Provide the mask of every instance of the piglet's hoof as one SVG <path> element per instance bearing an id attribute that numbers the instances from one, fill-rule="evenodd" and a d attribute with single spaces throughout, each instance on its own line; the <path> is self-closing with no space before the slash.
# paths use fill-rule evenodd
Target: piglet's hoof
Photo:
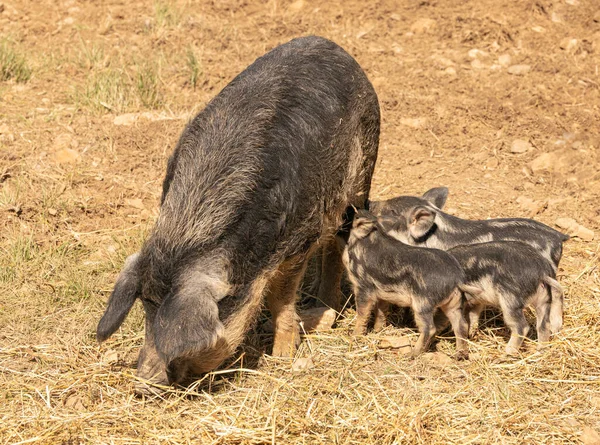
<path id="1" fill-rule="evenodd" d="M 468 351 L 462 350 L 458 350 L 460 351 L 456 351 L 454 358 L 458 361 L 462 361 L 467 360 L 469 359 L 469 355 Z"/>

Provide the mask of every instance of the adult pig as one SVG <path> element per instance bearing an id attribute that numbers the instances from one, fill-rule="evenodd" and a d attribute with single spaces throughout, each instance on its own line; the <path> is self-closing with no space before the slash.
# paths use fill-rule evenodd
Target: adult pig
<path id="1" fill-rule="evenodd" d="M 274 320 L 273 356 L 293 355 L 300 341 L 295 304 L 297 288 L 308 259 L 317 246 L 323 248 L 325 285 L 321 285 L 319 298 L 334 307 L 339 307 L 338 292 L 342 269 L 341 254 L 334 235 L 343 225 L 347 207 L 365 208 L 378 147 L 380 116 L 377 95 L 358 63 L 337 44 L 320 37 L 297 38 L 268 52 L 236 77 L 187 125 L 168 163 L 158 220 L 141 250 L 127 259 L 96 330 L 98 341 L 104 341 L 120 326 L 137 298 L 142 301 L 146 316 L 145 342 L 138 359 L 139 392 L 156 391 L 155 386 L 182 382 L 192 376 L 213 370 L 235 351 L 254 322 L 265 300 Z"/>

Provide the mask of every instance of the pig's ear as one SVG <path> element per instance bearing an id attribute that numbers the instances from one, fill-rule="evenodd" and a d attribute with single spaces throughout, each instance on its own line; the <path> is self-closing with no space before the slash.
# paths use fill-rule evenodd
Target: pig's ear
<path id="1" fill-rule="evenodd" d="M 139 259 L 139 252 L 129 256 L 126 260 L 124 267 L 119 276 L 109 299 L 106 310 L 98 324 L 96 333 L 98 342 L 103 342 L 117 330 L 124 320 L 141 292 L 141 284 L 138 271 Z"/>
<path id="2" fill-rule="evenodd" d="M 425 236 L 432 228 L 434 224 L 436 213 L 433 209 L 420 206 L 413 209 L 409 218 L 409 234 L 415 239 L 419 239 Z"/>
<path id="3" fill-rule="evenodd" d="M 439 209 L 442 209 L 447 199 L 449 191 L 447 187 L 437 187 L 429 190 L 423 194 L 422 198 L 428 201 L 434 205 Z"/>
<path id="4" fill-rule="evenodd" d="M 189 279 L 174 292 L 167 296 L 158 310 L 153 326 L 154 338 L 158 353 L 164 361 L 168 364 L 174 361 L 183 361 L 201 356 L 203 351 L 211 350 L 224 335 L 224 327 L 220 320 L 218 306 L 210 288 L 210 277 L 200 274 Z"/>

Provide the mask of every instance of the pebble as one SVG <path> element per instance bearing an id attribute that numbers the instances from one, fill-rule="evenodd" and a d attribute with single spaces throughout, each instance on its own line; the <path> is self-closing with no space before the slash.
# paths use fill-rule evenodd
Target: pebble
<path id="1" fill-rule="evenodd" d="M 589 426 L 584 426 L 581 436 L 581 440 L 584 445 L 600 445 L 600 434 L 596 430 Z"/>
<path id="2" fill-rule="evenodd" d="M 512 59 L 510 55 L 508 54 L 503 54 L 498 57 L 498 64 L 505 68 L 509 67 L 511 65 Z"/>
<path id="3" fill-rule="evenodd" d="M 556 220 L 555 223 L 558 227 L 566 231 L 570 236 L 577 237 L 585 241 L 592 241 L 595 235 L 593 231 L 578 223 L 572 218 L 566 217 L 561 217 Z"/>
<path id="4" fill-rule="evenodd" d="M 305 357 L 307 358 L 299 358 L 294 361 L 292 365 L 292 371 L 295 372 L 300 372 L 305 371 L 311 369 L 315 367 L 313 360 L 309 357 Z"/>
<path id="5" fill-rule="evenodd" d="M 411 26 L 410 31 L 415 34 L 419 34 L 428 33 L 432 31 L 436 28 L 437 24 L 435 20 L 428 18 L 421 18 L 414 22 Z"/>
<path id="6" fill-rule="evenodd" d="M 336 319 L 337 315 L 336 311 L 332 309 L 324 307 L 317 307 L 298 312 L 301 320 L 303 328 L 305 332 L 318 331 L 323 331 L 331 329 Z"/>
<path id="7" fill-rule="evenodd" d="M 411 346 L 411 342 L 409 337 L 386 336 L 382 338 L 379 342 L 378 346 L 383 349 L 402 349 L 400 352 L 408 354 L 412 351 Z"/>
<path id="8" fill-rule="evenodd" d="M 530 70 L 531 72 L 531 66 L 526 64 L 516 64 L 518 65 L 513 65 L 509 67 L 507 71 L 509 74 L 518 75 L 522 75 L 527 74 Z"/>
<path id="9" fill-rule="evenodd" d="M 517 139 L 512 142 L 510 151 L 512 152 L 510 153 L 517 153 L 515 154 L 525 153 L 533 148 L 533 146 L 527 141 L 519 139 Z"/>

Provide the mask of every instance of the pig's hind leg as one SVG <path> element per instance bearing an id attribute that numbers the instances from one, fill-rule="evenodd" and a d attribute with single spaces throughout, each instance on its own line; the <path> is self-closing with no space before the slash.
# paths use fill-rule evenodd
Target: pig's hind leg
<path id="1" fill-rule="evenodd" d="M 436 328 L 434 320 L 434 312 L 435 308 L 428 305 L 424 307 L 413 307 L 415 322 L 419 330 L 420 335 L 413 350 L 413 356 L 417 356 L 426 351 L 436 333 Z"/>
<path id="2" fill-rule="evenodd" d="M 551 303 L 551 291 L 546 284 L 541 283 L 538 288 L 534 300 L 536 315 L 536 324 L 538 340 L 538 348 L 544 347 L 544 343 L 549 342 L 551 334 L 550 325 Z"/>
<path id="3" fill-rule="evenodd" d="M 441 308 L 450 321 L 456 338 L 456 346 L 457 352 L 456 357 L 459 359 L 464 359 L 468 358 L 468 350 L 467 339 L 469 327 L 465 315 L 466 308 L 465 307 L 463 295 L 459 289 L 455 289 L 448 300 Z"/>
<path id="4" fill-rule="evenodd" d="M 524 308 L 522 304 L 509 304 L 506 297 L 501 298 L 500 304 L 503 313 L 503 317 L 506 325 L 510 329 L 511 333 L 510 339 L 506 347 L 506 353 L 509 355 L 517 355 L 520 348 L 529 330 L 529 326 L 523 312 Z"/>

